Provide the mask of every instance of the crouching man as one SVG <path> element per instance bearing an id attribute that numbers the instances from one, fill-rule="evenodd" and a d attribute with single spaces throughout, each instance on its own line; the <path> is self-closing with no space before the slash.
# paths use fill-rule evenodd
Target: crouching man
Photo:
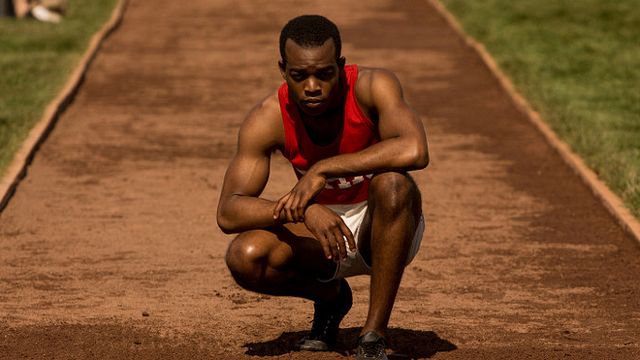
<path id="1" fill-rule="evenodd" d="M 323 16 L 305 15 L 290 20 L 281 31 L 279 68 L 284 81 L 278 90 L 258 103 L 246 117 L 239 133 L 238 150 L 226 173 L 218 208 L 218 223 L 223 232 L 240 234 L 229 244 L 226 260 L 232 275 L 239 285 L 249 290 L 270 295 L 303 297 L 314 302 L 314 319 L 310 333 L 298 343 L 300 350 L 327 351 L 335 344 L 340 323 L 352 306 L 352 292 L 345 278 L 368 273 L 371 277 L 369 311 L 358 341 L 356 355 L 358 359 L 386 359 L 386 330 L 404 268 L 418 252 L 424 228 L 420 193 L 408 171 L 425 168 L 429 160 L 425 130 L 420 119 L 404 100 L 401 87 L 394 74 L 386 70 L 345 64 L 345 58 L 341 56 L 341 40 L 337 27 Z M 270 155 L 279 150 L 290 162 L 299 180 L 294 188 L 275 202 L 260 197 L 269 177 Z"/>

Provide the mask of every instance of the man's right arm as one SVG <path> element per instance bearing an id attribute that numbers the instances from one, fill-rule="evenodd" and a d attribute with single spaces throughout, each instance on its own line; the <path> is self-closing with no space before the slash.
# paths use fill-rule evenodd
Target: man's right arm
<path id="1" fill-rule="evenodd" d="M 237 233 L 253 229 L 258 229 L 289 222 L 285 212 L 280 212 L 279 218 L 272 217 L 277 202 L 259 198 L 267 182 L 269 175 L 270 156 L 274 149 L 284 146 L 284 132 L 277 98 L 275 96 L 265 100 L 249 113 L 240 130 L 238 140 L 238 150 L 226 173 L 218 206 L 217 221 L 220 228 L 226 233 Z M 320 242 L 327 259 L 346 258 L 347 253 L 343 238 L 346 237 L 351 249 L 355 251 L 356 245 L 353 234 L 336 213 L 323 205 L 315 204 L 306 208 L 305 225 Z"/>
<path id="2" fill-rule="evenodd" d="M 263 228 L 282 223 L 282 219 L 273 219 L 274 201 L 259 198 L 268 180 L 271 154 L 282 141 L 283 133 L 277 99 L 272 96 L 255 107 L 247 116 L 239 132 L 237 153 L 232 160 L 226 172 L 218 206 L 217 221 L 220 228 L 226 233 L 236 233 L 252 229 Z"/>

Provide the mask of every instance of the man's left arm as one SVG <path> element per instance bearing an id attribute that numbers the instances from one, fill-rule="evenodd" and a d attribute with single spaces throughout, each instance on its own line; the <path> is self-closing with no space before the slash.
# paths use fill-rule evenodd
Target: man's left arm
<path id="1" fill-rule="evenodd" d="M 327 178 L 359 175 L 389 171 L 407 171 L 425 168 L 429 161 L 428 147 L 425 129 L 420 118 L 409 106 L 404 99 L 401 85 L 394 74 L 385 70 L 370 70 L 369 79 L 365 79 L 363 86 L 365 90 L 359 97 L 364 106 L 371 108 L 378 114 L 378 128 L 381 141 L 367 148 L 355 153 L 343 154 L 322 160 L 313 165 L 308 171 L 298 182 L 293 189 L 279 200 L 274 210 L 274 216 L 284 209 L 286 213 L 292 214 L 293 221 L 302 221 L 305 208 L 314 197 L 324 188 Z"/>

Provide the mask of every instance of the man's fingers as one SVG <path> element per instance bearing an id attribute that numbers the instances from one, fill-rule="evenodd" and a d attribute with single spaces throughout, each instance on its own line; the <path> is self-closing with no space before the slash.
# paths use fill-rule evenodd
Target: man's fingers
<path id="1" fill-rule="evenodd" d="M 300 196 L 299 198 L 298 207 L 304 211 L 306 208 L 310 200 L 310 197 L 308 196 Z"/>
<path id="2" fill-rule="evenodd" d="M 273 215 L 274 219 L 280 218 L 279 217 L 281 212 L 290 196 L 290 193 L 288 193 L 279 199 L 275 206 Z"/>
<path id="3" fill-rule="evenodd" d="M 325 234 L 332 256 L 333 259 L 337 261 L 341 259 L 341 257 L 339 249 L 337 240 L 334 233 L 329 230 L 328 229 L 326 233 Z"/>
<path id="4" fill-rule="evenodd" d="M 329 240 L 324 236 L 322 235 L 318 236 L 317 234 L 316 236 L 320 241 L 324 253 L 326 258 L 328 259 L 332 259 L 332 253 Z"/>
<path id="5" fill-rule="evenodd" d="M 285 206 L 283 210 L 286 218 L 288 222 L 295 222 L 293 215 L 290 208 L 289 208 Z"/>
<path id="6" fill-rule="evenodd" d="M 333 233 L 336 247 L 339 252 L 340 258 L 342 259 L 346 258 L 347 255 L 346 246 L 343 235 L 342 230 L 340 227 L 335 227 Z"/>
<path id="7" fill-rule="evenodd" d="M 304 213 L 306 209 L 309 204 L 310 198 L 308 194 L 297 192 L 296 195 L 296 201 L 294 205 L 297 209 L 298 213 L 300 217 L 300 221 L 304 221 Z"/>
<path id="8" fill-rule="evenodd" d="M 285 219 L 288 223 L 293 221 L 292 216 L 290 210 L 287 206 L 287 204 L 290 200 L 291 196 L 291 194 L 289 193 L 283 197 L 278 203 L 279 207 L 279 211 L 278 216 L 280 216 L 280 214 L 284 214 Z M 278 207 L 276 207 L 277 211 Z"/>
<path id="9" fill-rule="evenodd" d="M 295 213 L 295 209 L 293 209 L 292 204 L 295 199 L 295 195 L 294 197 L 291 193 L 284 207 L 285 211 L 286 211 L 288 220 L 291 222 L 298 222 L 297 217 Z"/>
<path id="10" fill-rule="evenodd" d="M 343 239 L 335 237 L 335 233 L 330 235 L 332 242 L 333 258 L 337 261 L 341 259 L 342 259 L 341 250 L 341 248 L 345 245 L 341 244 Z"/>
<path id="11" fill-rule="evenodd" d="M 346 237 L 349 248 L 352 251 L 356 251 L 357 247 L 354 236 L 349 228 L 342 222 L 340 223 L 340 228 L 342 232 L 342 234 Z"/>
<path id="12" fill-rule="evenodd" d="M 293 194 L 291 204 L 291 209 L 296 221 L 299 222 L 299 221 L 303 221 L 304 217 L 304 214 L 302 210 L 301 212 L 300 205 L 300 200 L 298 195 L 297 194 Z"/>
<path id="13" fill-rule="evenodd" d="M 297 217 L 298 215 L 298 221 L 304 221 L 304 212 L 305 208 L 302 206 L 301 206 L 299 202 L 295 204 L 294 203 L 294 207 Z"/>
<path id="14" fill-rule="evenodd" d="M 304 212 L 312 196 L 306 191 L 300 189 L 300 183 L 298 183 L 291 191 L 278 200 L 274 209 L 273 218 L 277 219 L 283 210 L 287 215 L 287 221 L 299 222 L 304 221 Z"/>
<path id="15" fill-rule="evenodd" d="M 308 199 L 305 199 L 305 196 L 301 196 L 299 192 L 297 192 L 294 196 L 294 200 L 292 204 L 292 206 L 296 211 L 297 216 L 299 221 L 304 221 L 305 213 L 305 211 L 308 205 L 309 201 Z"/>

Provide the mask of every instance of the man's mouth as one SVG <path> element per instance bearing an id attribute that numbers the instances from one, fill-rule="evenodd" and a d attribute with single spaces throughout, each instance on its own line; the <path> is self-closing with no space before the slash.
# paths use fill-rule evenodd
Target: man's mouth
<path id="1" fill-rule="evenodd" d="M 319 107 L 325 104 L 325 102 L 324 100 L 316 99 L 312 100 L 307 100 L 303 101 L 303 103 L 306 107 L 313 108 Z"/>

